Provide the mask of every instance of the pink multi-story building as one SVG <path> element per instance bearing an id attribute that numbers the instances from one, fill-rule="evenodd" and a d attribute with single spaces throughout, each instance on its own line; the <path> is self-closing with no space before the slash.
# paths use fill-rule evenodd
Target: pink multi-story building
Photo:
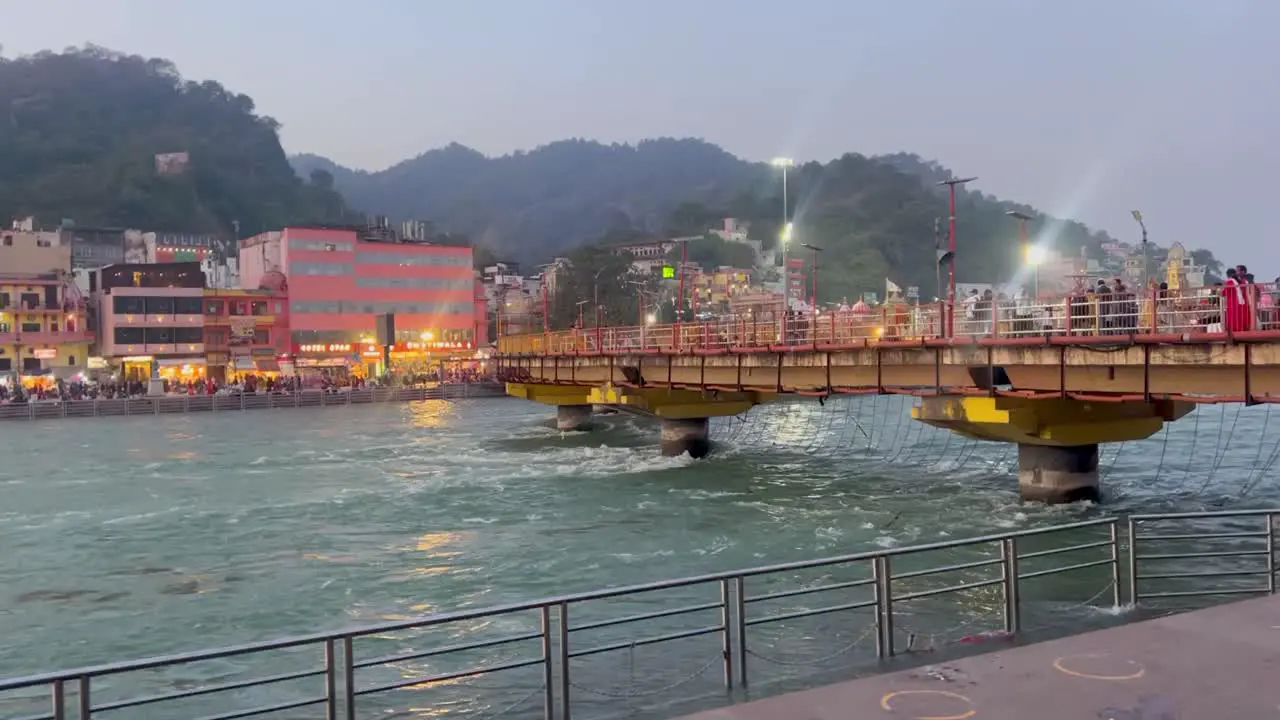
<path id="1" fill-rule="evenodd" d="M 294 352 L 302 368 L 314 363 L 335 367 L 343 363 L 376 366 L 378 353 L 368 346 L 375 332 L 375 318 L 380 314 L 394 313 L 397 345 L 412 343 L 423 356 L 469 350 L 476 344 L 473 260 L 471 248 L 408 242 L 371 241 L 355 230 L 312 227 L 290 227 L 242 240 L 239 255 L 242 286 L 255 288 L 266 274 L 279 271 L 286 276 L 289 290 L 289 318 Z"/>

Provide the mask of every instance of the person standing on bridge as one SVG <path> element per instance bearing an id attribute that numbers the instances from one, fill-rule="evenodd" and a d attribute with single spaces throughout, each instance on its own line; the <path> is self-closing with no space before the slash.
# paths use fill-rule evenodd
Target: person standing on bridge
<path id="1" fill-rule="evenodd" d="M 1237 268 L 1229 268 L 1226 272 L 1226 278 L 1222 292 L 1223 296 L 1223 321 L 1227 332 L 1237 332 L 1249 329 L 1249 305 L 1246 298 L 1245 289 Z"/>

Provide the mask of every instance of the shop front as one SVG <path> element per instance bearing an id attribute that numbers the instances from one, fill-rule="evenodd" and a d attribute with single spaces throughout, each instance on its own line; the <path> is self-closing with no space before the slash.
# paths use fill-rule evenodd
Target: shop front
<path id="1" fill-rule="evenodd" d="M 180 358 L 160 358 L 156 360 L 158 378 L 171 383 L 176 382 L 189 383 L 205 379 L 207 375 L 207 361 L 205 357 L 182 357 Z"/>
<path id="2" fill-rule="evenodd" d="M 152 367 L 155 360 L 154 356 L 126 356 L 120 359 L 119 380 L 128 383 L 136 382 L 145 383 L 152 378 Z"/>
<path id="3" fill-rule="evenodd" d="M 344 384 L 354 377 L 362 377 L 365 369 L 361 361 L 359 346 L 348 343 L 295 344 L 292 362 L 293 371 L 305 387 L 318 387 L 327 381 L 336 384 Z"/>
<path id="4" fill-rule="evenodd" d="M 398 342 L 389 350 L 391 370 L 399 375 L 426 375 L 439 374 L 444 366 L 452 366 L 460 361 L 464 361 L 474 356 L 470 341 L 444 341 Z"/>
<path id="5" fill-rule="evenodd" d="M 233 355 L 227 378 L 228 383 L 241 383 L 251 376 L 260 379 L 278 379 L 281 375 L 281 367 L 273 352 L 269 348 L 262 350 L 255 349 L 251 354 Z"/>

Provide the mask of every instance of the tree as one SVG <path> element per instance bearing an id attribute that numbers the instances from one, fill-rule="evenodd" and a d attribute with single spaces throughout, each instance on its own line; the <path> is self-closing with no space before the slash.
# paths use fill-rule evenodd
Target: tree
<path id="1" fill-rule="evenodd" d="M 653 278 L 644 276 L 633 271 L 630 257 L 596 245 L 588 245 L 576 249 L 567 256 L 569 263 L 567 270 L 557 281 L 556 293 L 550 300 L 551 325 L 557 328 L 573 327 L 581 315 L 583 327 L 595 327 L 598 311 L 601 322 L 606 325 L 631 325 L 639 322 L 642 297 L 646 292 L 651 295 L 656 286 Z"/>
<path id="2" fill-rule="evenodd" d="M 184 81 L 171 62 L 122 54 L 93 46 L 0 61 L 0 121 L 7 126 L 0 136 L 0 217 L 33 215 L 46 227 L 70 217 L 80 224 L 229 235 L 236 223 L 246 235 L 300 222 L 360 222 L 361 216 L 350 211 L 327 173 L 315 173 L 308 183 L 296 177 L 280 145 L 275 120 L 256 114 L 253 100 L 210 81 Z M 189 161 L 158 168 L 156 155 L 185 152 Z"/>
<path id="3" fill-rule="evenodd" d="M 704 271 L 710 271 L 723 266 L 750 269 L 756 265 L 756 258 L 754 250 L 746 244 L 727 241 L 716 235 L 707 235 L 682 243 L 686 248 L 675 247 L 668 254 L 668 260 L 677 265 L 682 256 L 690 263 L 697 263 Z"/>

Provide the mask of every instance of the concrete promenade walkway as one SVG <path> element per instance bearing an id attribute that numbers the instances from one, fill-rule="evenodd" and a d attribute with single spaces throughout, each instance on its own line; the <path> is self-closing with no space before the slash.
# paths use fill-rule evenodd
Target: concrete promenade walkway
<path id="1" fill-rule="evenodd" d="M 686 720 L 1058 720 L 1280 720 L 1280 596 L 1255 599 L 893 673 L 850 681 L 687 716 Z"/>

